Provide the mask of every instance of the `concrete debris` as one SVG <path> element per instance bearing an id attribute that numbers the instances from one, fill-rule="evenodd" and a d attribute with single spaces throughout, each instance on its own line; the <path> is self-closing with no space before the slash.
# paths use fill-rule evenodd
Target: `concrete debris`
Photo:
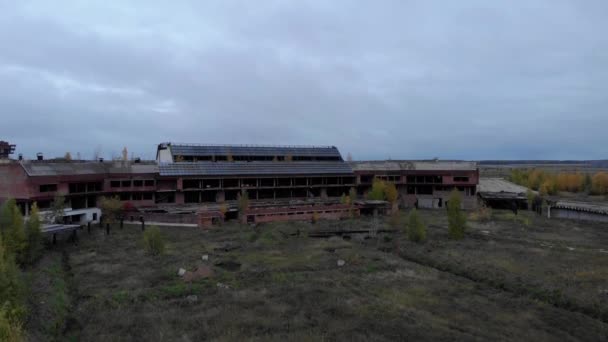
<path id="1" fill-rule="evenodd" d="M 190 295 L 186 297 L 186 300 L 191 303 L 194 303 L 198 301 L 198 296 L 196 295 Z"/>
<path id="2" fill-rule="evenodd" d="M 219 282 L 215 285 L 219 288 L 224 289 L 230 289 L 229 285 L 221 283 L 222 282 Z"/>
<path id="3" fill-rule="evenodd" d="M 567 247 L 568 250 L 573 251 L 575 250 L 575 248 L 569 247 Z"/>
<path id="4" fill-rule="evenodd" d="M 337 265 L 338 267 L 342 267 L 346 264 L 345 260 L 340 259 L 337 261 Z"/>
<path id="5" fill-rule="evenodd" d="M 178 272 L 178 276 L 182 277 L 186 274 L 186 270 L 182 268 L 179 268 Z"/>
<path id="6" fill-rule="evenodd" d="M 204 254 L 202 257 L 203 262 L 204 261 L 208 261 L 209 260 L 209 256 L 208 254 Z"/>
<path id="7" fill-rule="evenodd" d="M 600 249 L 599 248 L 599 252 L 602 253 L 608 253 L 608 250 Z"/>

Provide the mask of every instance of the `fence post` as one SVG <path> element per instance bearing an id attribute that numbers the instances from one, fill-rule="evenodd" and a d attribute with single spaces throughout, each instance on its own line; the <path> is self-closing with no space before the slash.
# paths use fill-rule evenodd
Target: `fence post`
<path id="1" fill-rule="evenodd" d="M 91 221 L 87 222 L 87 230 L 90 235 L 91 231 Z"/>
<path id="2" fill-rule="evenodd" d="M 106 235 L 109 235 L 110 233 L 110 224 L 108 223 L 106 223 Z"/>

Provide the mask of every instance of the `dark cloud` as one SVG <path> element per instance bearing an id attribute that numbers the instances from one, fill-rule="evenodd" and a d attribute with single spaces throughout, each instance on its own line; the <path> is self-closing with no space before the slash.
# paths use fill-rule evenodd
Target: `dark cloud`
<path id="1" fill-rule="evenodd" d="M 60 156 L 66 151 L 90 157 L 98 145 L 108 157 L 119 154 L 123 146 L 144 157 L 154 157 L 156 142 L 167 141 L 223 143 L 332 144 L 361 158 L 606 158 L 608 117 L 605 113 L 608 71 L 607 5 L 602 1 L 520 1 L 500 3 L 481 1 L 380 1 L 371 3 L 346 1 L 262 2 L 182 2 L 178 5 L 155 5 L 149 2 L 88 2 L 84 5 L 63 5 L 47 2 L 26 1 L 0 7 L 0 106 L 2 114 L 0 138 L 17 143 L 19 151 L 30 157 L 39 151 Z"/>

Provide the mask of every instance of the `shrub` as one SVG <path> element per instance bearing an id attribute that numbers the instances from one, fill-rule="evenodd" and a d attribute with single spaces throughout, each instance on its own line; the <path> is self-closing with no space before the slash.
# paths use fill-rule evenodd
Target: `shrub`
<path id="1" fill-rule="evenodd" d="M 246 210 L 248 209 L 249 205 L 249 200 L 248 193 L 247 191 L 243 191 L 241 195 L 240 193 L 238 200 L 238 204 L 239 214 L 242 215 L 243 215 Z"/>
<path id="2" fill-rule="evenodd" d="M 20 263 L 23 259 L 23 257 L 27 244 L 24 227 L 24 221 L 20 211 L 14 201 L 7 201 L 7 205 L 3 210 L 2 217 L 3 224 L 2 231 L 2 235 L 7 255 L 15 257 Z"/>
<path id="3" fill-rule="evenodd" d="M 165 250 L 165 242 L 161 232 L 159 228 L 155 226 L 151 226 L 151 227 L 147 229 L 144 233 L 144 245 L 147 252 L 153 256 L 157 256 L 163 254 Z"/>
<path id="4" fill-rule="evenodd" d="M 19 342 L 25 340 L 23 332 L 19 323 L 9 319 L 6 313 L 4 308 L 0 307 L 0 341 L 13 342 Z"/>
<path id="5" fill-rule="evenodd" d="M 448 231 L 450 239 L 463 239 L 466 227 L 466 218 L 465 214 L 461 211 L 461 196 L 459 191 L 455 189 L 451 194 L 447 205 L 448 209 Z"/>
<path id="6" fill-rule="evenodd" d="M 415 242 L 422 242 L 426 240 L 427 230 L 426 225 L 422 221 L 416 209 L 414 207 L 410 212 L 408 219 L 407 231 L 407 235 L 409 240 Z"/>
<path id="7" fill-rule="evenodd" d="M 0 207 L 0 233 L 4 233 L 4 231 L 8 230 L 12 223 L 12 222 L 13 216 L 12 218 L 13 209 L 16 205 L 16 203 L 14 199 L 7 199 Z"/>
<path id="8" fill-rule="evenodd" d="M 60 193 L 56 194 L 50 208 L 52 214 L 51 215 L 51 219 L 52 223 L 62 223 L 63 218 L 65 214 L 65 209 L 66 205 L 65 203 L 65 199 Z"/>
<path id="9" fill-rule="evenodd" d="M 608 194 L 608 173 L 604 172 L 599 172 L 592 177 L 592 183 L 591 190 L 592 188 L 592 193 L 598 195 Z"/>
<path id="10" fill-rule="evenodd" d="M 482 206 L 477 209 L 477 210 L 470 214 L 470 218 L 472 221 L 483 222 L 487 222 L 491 220 L 492 216 L 492 209 L 488 207 L 484 206 Z"/>
<path id="11" fill-rule="evenodd" d="M 115 223 L 118 219 L 123 213 L 123 206 L 119 198 L 115 196 L 116 197 L 103 197 L 100 201 L 100 206 L 104 222 L 110 223 Z"/>
<path id="12" fill-rule="evenodd" d="M 1 237 L 0 238 L 0 309 L 4 310 L 5 313 L 9 320 L 18 320 L 25 314 L 25 285 L 22 280 L 20 272 L 14 259 L 14 256 L 8 252 Z"/>
<path id="13" fill-rule="evenodd" d="M 24 261 L 29 264 L 33 264 L 41 257 L 43 249 L 43 239 L 41 229 L 41 223 L 38 206 L 35 202 L 32 206 L 29 218 L 26 224 L 25 232 L 27 245 L 25 252 Z"/>
<path id="14" fill-rule="evenodd" d="M 318 212 L 314 211 L 316 212 L 313 212 L 311 220 L 313 224 L 315 224 L 320 220 L 320 216 L 319 216 Z"/>

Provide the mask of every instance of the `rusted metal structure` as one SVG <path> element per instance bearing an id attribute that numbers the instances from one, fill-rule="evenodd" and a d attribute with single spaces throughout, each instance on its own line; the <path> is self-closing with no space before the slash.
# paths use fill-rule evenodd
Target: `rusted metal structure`
<path id="1" fill-rule="evenodd" d="M 14 153 L 15 151 L 16 145 L 12 144 L 7 143 L 9 142 L 4 141 L 0 141 L 0 159 L 8 159 L 10 155 Z"/>

